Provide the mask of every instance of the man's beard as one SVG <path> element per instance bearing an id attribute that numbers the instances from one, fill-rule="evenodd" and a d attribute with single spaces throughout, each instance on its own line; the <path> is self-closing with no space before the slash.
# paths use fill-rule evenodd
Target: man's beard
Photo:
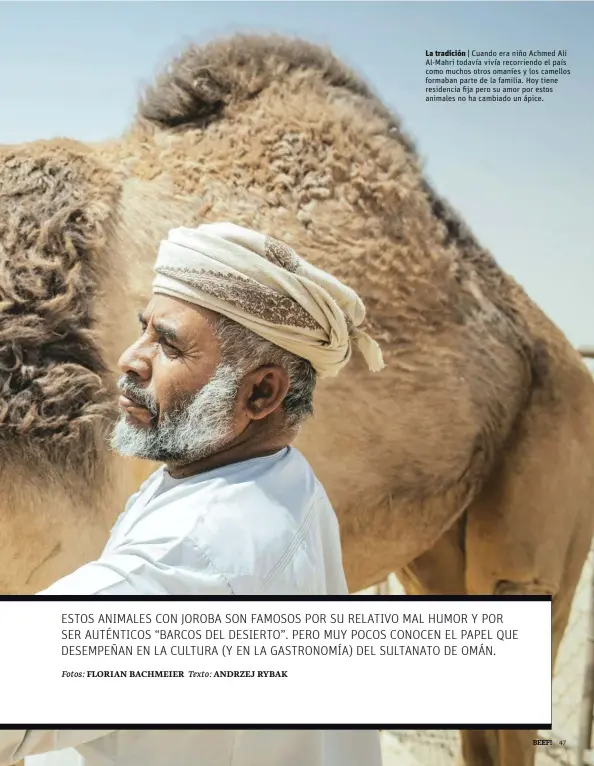
<path id="1" fill-rule="evenodd" d="M 164 414 L 159 423 L 154 422 L 146 427 L 137 427 L 126 422 L 125 414 L 121 414 L 112 432 L 111 447 L 121 454 L 162 462 L 170 461 L 177 462 L 201 459 L 217 452 L 233 438 L 234 407 L 239 383 L 243 375 L 231 366 L 220 364 L 208 383 L 189 401 Z M 145 390 L 137 388 L 128 378 L 122 376 L 117 383 L 124 393 L 129 395 L 141 405 L 146 407 L 156 419 L 158 410 L 155 399 Z"/>

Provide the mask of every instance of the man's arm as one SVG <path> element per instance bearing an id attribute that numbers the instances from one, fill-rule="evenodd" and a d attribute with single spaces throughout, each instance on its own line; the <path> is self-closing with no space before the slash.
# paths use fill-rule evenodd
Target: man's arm
<path id="1" fill-rule="evenodd" d="M 75 747 L 110 734 L 112 730 L 66 730 L 62 731 L 40 730 L 0 730 L 0 766 L 9 766 L 28 756 L 34 755 L 52 750 L 59 750 L 64 748 Z"/>
<path id="2" fill-rule="evenodd" d="M 84 565 L 71 574 L 59 580 L 36 595 L 133 595 L 142 596 L 165 595 L 216 595 L 224 597 L 234 595 L 225 578 L 213 565 L 209 558 L 192 538 L 161 535 L 154 539 L 137 539 L 125 542 L 101 555 L 97 560 Z"/>
<path id="3" fill-rule="evenodd" d="M 157 539 L 144 539 L 125 542 L 55 583 L 36 595 L 136 595 L 140 596 L 163 595 L 217 595 L 223 597 L 232 595 L 232 590 L 223 576 L 213 566 L 208 557 L 190 537 L 161 536 Z M 106 735 L 110 731 L 66 730 L 9 730 L 0 732 L 0 766 L 9 766 L 30 755 L 80 745 Z"/>
<path id="4" fill-rule="evenodd" d="M 17 763 L 26 757 L 50 751 L 78 746 L 100 738 L 112 732 L 112 730 L 0 730 L 0 766 L 10 766 Z M 63 594 L 68 595 L 141 595 L 123 575 L 123 571 L 116 565 L 111 555 L 103 562 L 103 557 L 80 568 L 73 573 L 61 579 L 37 595 Z"/>

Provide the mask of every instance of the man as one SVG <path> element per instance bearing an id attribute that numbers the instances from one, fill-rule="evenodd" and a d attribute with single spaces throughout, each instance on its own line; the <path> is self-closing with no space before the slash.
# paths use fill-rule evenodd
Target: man
<path id="1" fill-rule="evenodd" d="M 142 336 L 121 356 L 120 401 L 122 413 L 113 433 L 112 446 L 121 452 L 165 463 L 130 499 L 114 527 L 102 556 L 46 589 L 43 594 L 118 595 L 306 595 L 347 594 L 337 521 L 329 500 L 305 459 L 290 445 L 304 419 L 312 413 L 312 399 L 317 377 L 336 375 L 350 358 L 352 341 L 360 348 L 372 371 L 384 365 L 378 345 L 358 328 L 366 311 L 355 293 L 327 274 L 312 267 L 281 242 L 232 224 L 219 222 L 193 229 L 173 229 L 158 251 L 152 301 L 140 317 Z M 289 766 L 376 766 L 381 762 L 377 731 L 0 731 L 0 766 L 14 763 L 25 756 L 31 766 L 72 763 L 88 766 Z M 76 752 L 34 755 L 69 747 Z"/>

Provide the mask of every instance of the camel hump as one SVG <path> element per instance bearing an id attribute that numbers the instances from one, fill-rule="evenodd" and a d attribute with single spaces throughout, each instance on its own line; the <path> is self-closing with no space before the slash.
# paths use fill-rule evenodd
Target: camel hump
<path id="1" fill-rule="evenodd" d="M 279 36 L 235 35 L 229 38 L 215 40 L 203 46 L 192 45 L 170 63 L 146 91 L 140 101 L 137 118 L 141 121 L 147 121 L 163 128 L 203 125 L 222 117 L 227 106 L 254 98 L 269 86 L 278 83 L 299 72 L 314 74 L 327 86 L 345 89 L 355 95 L 377 102 L 377 98 L 363 79 L 337 59 L 329 49 L 299 39 Z"/>

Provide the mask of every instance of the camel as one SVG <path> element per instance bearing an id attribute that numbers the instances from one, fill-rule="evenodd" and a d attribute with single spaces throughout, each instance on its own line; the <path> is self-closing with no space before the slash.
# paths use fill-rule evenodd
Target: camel
<path id="1" fill-rule="evenodd" d="M 136 314 L 148 301 L 156 247 L 169 228 L 227 219 L 283 239 L 305 258 L 344 280 L 359 293 L 368 307 L 367 330 L 381 343 L 387 368 L 372 374 L 357 355 L 338 378 L 319 382 L 313 417 L 296 441 L 327 490 L 340 520 L 346 575 L 352 592 L 371 586 L 395 571 L 410 594 L 552 594 L 554 654 L 564 633 L 573 596 L 594 530 L 594 382 L 571 343 L 478 241 L 457 212 L 427 183 L 415 144 L 365 81 L 327 50 L 301 40 L 270 36 L 236 36 L 189 48 L 171 62 L 144 93 L 128 131 L 119 138 L 91 145 L 64 138 L 0 148 L 0 538 L 0 592 L 32 594 L 98 554 L 127 497 L 156 466 L 110 453 L 106 439 L 115 415 L 117 357 L 139 334 Z M 461 733 L 462 760 L 466 766 L 533 766 L 532 731 L 468 732 Z"/>

